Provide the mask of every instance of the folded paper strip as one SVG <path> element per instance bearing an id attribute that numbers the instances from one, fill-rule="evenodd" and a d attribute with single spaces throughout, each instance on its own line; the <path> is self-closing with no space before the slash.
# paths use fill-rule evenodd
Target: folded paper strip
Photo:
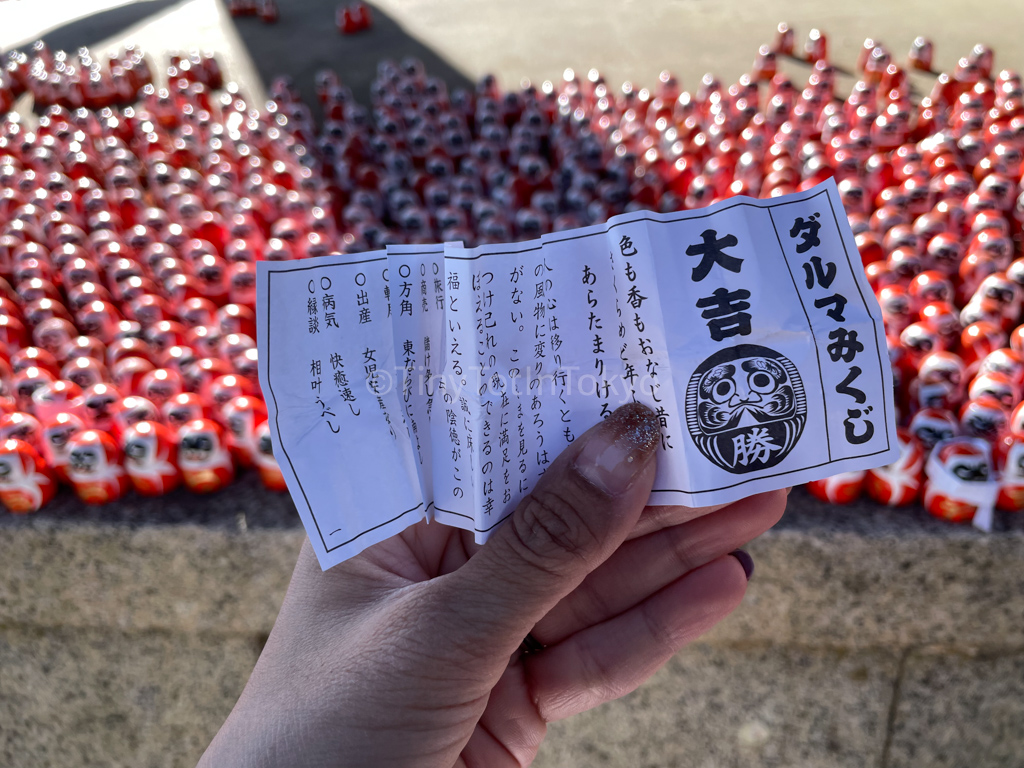
<path id="1" fill-rule="evenodd" d="M 665 214 L 640 211 L 611 218 L 606 224 L 550 234 L 539 240 L 465 248 L 458 244 L 390 246 L 383 251 L 259 265 L 257 310 L 260 374 L 276 456 L 323 568 L 329 567 L 425 518 L 472 531 L 481 543 L 502 523 L 553 459 L 586 429 L 627 401 L 640 401 L 658 413 L 662 431 L 652 504 L 715 504 L 836 474 L 888 464 L 898 456 L 891 373 L 880 311 L 867 282 L 835 185 L 831 180 L 806 192 L 767 200 L 733 198 L 706 209 Z"/>

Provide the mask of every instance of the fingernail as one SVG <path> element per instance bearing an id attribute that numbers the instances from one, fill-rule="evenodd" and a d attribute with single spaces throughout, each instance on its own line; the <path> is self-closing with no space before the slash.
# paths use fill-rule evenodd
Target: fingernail
<path id="1" fill-rule="evenodd" d="M 730 554 L 739 561 L 744 571 L 747 581 L 749 581 L 754 571 L 754 563 L 750 555 L 743 550 L 738 549 L 730 553 Z"/>
<path id="2" fill-rule="evenodd" d="M 653 454 L 660 436 L 659 423 L 652 410 L 639 403 L 630 403 L 619 408 L 592 433 L 588 436 L 586 444 L 575 460 L 575 468 L 594 485 L 611 495 L 617 495 L 625 492 Z"/>

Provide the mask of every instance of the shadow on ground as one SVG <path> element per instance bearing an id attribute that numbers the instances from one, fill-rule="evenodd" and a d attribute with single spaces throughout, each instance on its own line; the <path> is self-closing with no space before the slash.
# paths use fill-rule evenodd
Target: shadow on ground
<path id="1" fill-rule="evenodd" d="M 359 102 L 369 104 L 369 86 L 375 75 L 378 61 L 389 58 L 398 61 L 409 56 L 422 60 L 429 74 L 443 79 L 451 89 L 472 86 L 471 81 L 430 48 L 408 34 L 397 21 L 372 4 L 373 25 L 370 30 L 352 35 L 340 35 L 335 24 L 335 12 L 340 3 L 336 0 L 278 0 L 281 11 L 278 24 L 266 25 L 256 17 L 242 17 L 233 20 L 238 33 L 245 45 L 265 85 L 278 75 L 290 75 L 303 99 L 312 108 L 317 119 L 321 117 L 315 91 L 315 72 L 327 68 L 334 69 Z"/>
<path id="2" fill-rule="evenodd" d="M 321 116 L 315 92 L 315 73 L 324 68 L 334 69 L 360 102 L 369 104 L 369 86 L 375 75 L 378 61 L 389 58 L 397 61 L 411 56 L 422 61 L 431 75 L 442 78 L 451 89 L 472 86 L 471 81 L 430 48 L 407 33 L 397 21 L 372 4 L 373 26 L 367 31 L 352 35 L 340 35 L 335 25 L 335 13 L 340 0 L 278 0 L 281 15 L 277 24 L 267 25 L 255 16 L 232 19 L 224 14 L 234 26 L 265 86 L 279 75 L 289 75 L 318 120 Z M 52 50 L 76 51 L 80 46 L 92 46 L 179 4 L 183 0 L 150 0 L 102 11 L 68 23 L 45 34 L 42 38 Z M 228 0 L 218 0 L 226 7 Z"/>

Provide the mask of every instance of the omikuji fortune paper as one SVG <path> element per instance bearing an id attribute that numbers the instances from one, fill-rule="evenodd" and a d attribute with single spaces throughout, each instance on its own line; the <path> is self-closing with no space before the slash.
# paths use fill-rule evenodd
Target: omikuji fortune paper
<path id="1" fill-rule="evenodd" d="M 651 504 L 711 505 L 836 474 L 886 465 L 898 456 L 891 375 L 880 310 L 867 283 L 835 184 L 830 181 L 803 193 L 766 200 L 733 198 L 706 209 L 665 214 L 638 212 L 614 217 L 604 224 L 551 234 L 535 241 L 464 248 L 461 244 L 389 246 L 386 251 L 259 264 L 257 309 L 260 373 L 277 458 L 322 567 L 327 568 L 425 518 L 473 531 L 481 543 L 499 526 L 559 453 L 588 428 L 626 402 L 637 401 L 652 407 L 661 422 L 661 442 Z"/>

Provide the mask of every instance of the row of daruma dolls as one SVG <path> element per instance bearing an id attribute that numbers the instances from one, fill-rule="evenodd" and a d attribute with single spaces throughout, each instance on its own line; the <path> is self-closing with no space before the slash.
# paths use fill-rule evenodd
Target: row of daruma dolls
<path id="1" fill-rule="evenodd" d="M 898 415 L 910 414 L 898 431 L 900 457 L 891 465 L 867 471 L 843 473 L 807 484 L 809 491 L 821 500 L 836 504 L 851 503 L 863 494 L 886 506 L 907 506 L 919 500 L 931 515 L 954 522 L 986 522 L 981 527 L 990 525 L 992 508 L 1013 512 L 1024 510 L 1024 403 L 1020 402 L 1024 379 L 1024 352 L 1015 348 L 997 348 L 966 366 L 959 355 L 944 351 L 931 352 L 919 359 L 915 375 L 909 375 L 902 349 L 894 346 L 893 371 Z"/>
<path id="2" fill-rule="evenodd" d="M 888 506 L 907 506 L 919 500 L 927 511 L 934 516 L 954 523 L 971 523 L 985 530 L 991 530 L 993 509 L 1017 512 L 1024 509 L 1024 440 L 1020 437 L 1008 438 L 995 444 L 976 437 L 958 436 L 940 440 L 929 453 L 908 429 L 900 427 L 896 431 L 901 456 L 892 464 L 871 470 L 842 473 L 805 484 L 810 493 L 818 499 L 834 504 L 849 504 L 864 494 L 875 501 Z"/>
<path id="3" fill-rule="evenodd" d="M 36 512 L 53 498 L 60 482 L 68 483 L 82 502 L 97 505 L 116 501 L 131 489 L 144 496 L 161 496 L 182 485 L 195 493 L 210 493 L 224 488 L 234 480 L 237 468 L 255 467 L 265 487 L 280 492 L 287 488 L 274 458 L 265 404 L 244 378 L 231 375 L 216 380 L 221 387 L 246 390 L 227 399 L 218 408 L 209 393 L 181 392 L 169 397 L 160 407 L 140 395 L 122 397 L 115 386 L 101 381 L 83 392 L 73 381 L 55 380 L 32 391 L 32 413 L 18 409 L 0 415 L 0 501 L 12 513 Z"/>

